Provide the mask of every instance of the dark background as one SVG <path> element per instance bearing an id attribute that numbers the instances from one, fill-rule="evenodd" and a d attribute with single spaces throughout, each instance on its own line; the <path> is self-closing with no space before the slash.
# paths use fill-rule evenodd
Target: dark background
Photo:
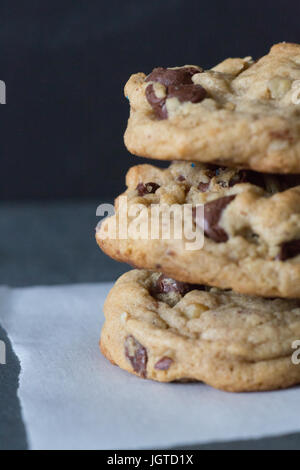
<path id="1" fill-rule="evenodd" d="M 255 1 L 177 0 L 112 0 L 108 1 L 42 0 L 0 0 L 0 79 L 5 81 L 7 86 L 7 104 L 1 107 L 0 176 L 1 174 L 0 198 L 7 201 L 82 198 L 111 198 L 123 189 L 125 171 L 140 159 L 130 156 L 123 144 L 123 135 L 128 115 L 128 105 L 123 95 L 123 86 L 132 72 L 150 72 L 155 65 L 170 66 L 195 63 L 208 68 L 226 57 L 251 55 L 257 57 L 265 53 L 272 44 L 283 40 L 299 42 L 300 0 Z"/>

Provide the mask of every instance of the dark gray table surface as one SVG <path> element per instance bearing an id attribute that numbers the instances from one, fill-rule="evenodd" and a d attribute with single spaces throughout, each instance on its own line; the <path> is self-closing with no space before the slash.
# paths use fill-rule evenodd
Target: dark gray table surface
<path id="1" fill-rule="evenodd" d="M 53 203 L 0 204 L 0 285 L 17 286 L 45 285 L 69 283 L 112 281 L 128 269 L 128 265 L 122 265 L 108 258 L 97 248 L 94 237 L 94 229 L 97 223 L 96 210 L 98 201 L 80 202 L 60 202 Z M 19 362 L 12 349 L 6 334 L 0 325 L 0 340 L 4 340 L 7 346 L 7 364 L 0 366 L 0 449 L 24 449 L 28 448 L 26 432 L 22 419 L 20 404 L 17 395 L 18 379 L 20 368 Z M 258 440 L 215 443 L 190 447 L 192 449 L 300 449 L 300 433 L 282 436 L 272 437 Z"/>

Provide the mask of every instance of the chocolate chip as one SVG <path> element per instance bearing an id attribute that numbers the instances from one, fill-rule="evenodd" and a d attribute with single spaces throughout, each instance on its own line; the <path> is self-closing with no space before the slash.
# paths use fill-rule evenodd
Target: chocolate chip
<path id="1" fill-rule="evenodd" d="M 168 87 L 167 92 L 167 98 L 171 98 L 175 97 L 181 102 L 187 102 L 198 103 L 202 101 L 207 95 L 206 90 L 200 85 L 190 84 L 185 85 L 172 85 Z"/>
<path id="2" fill-rule="evenodd" d="M 166 356 L 165 356 L 158 360 L 154 366 L 155 369 L 160 370 L 168 370 L 171 365 L 173 362 L 174 361 L 170 358 Z"/>
<path id="3" fill-rule="evenodd" d="M 148 85 L 145 92 L 146 98 L 149 103 L 154 111 L 155 115 L 158 119 L 167 119 L 168 115 L 166 107 L 166 97 L 162 98 L 158 98 L 155 93 L 154 88 L 152 84 L 151 84 L 149 85 Z"/>
<path id="4" fill-rule="evenodd" d="M 149 84 L 146 88 L 145 92 L 146 98 L 158 119 L 166 119 L 168 116 L 166 105 L 166 99 L 169 98 L 176 97 L 181 102 L 185 102 L 200 103 L 207 95 L 206 90 L 200 85 L 193 84 L 192 77 L 195 73 L 199 73 L 201 71 L 194 67 L 185 67 L 177 69 L 165 69 L 160 67 L 153 70 L 153 72 L 146 78 L 146 82 L 152 81 L 162 83 L 166 88 L 166 96 L 162 98 L 157 97 L 153 84 Z"/>
<path id="5" fill-rule="evenodd" d="M 171 85 L 192 84 L 192 76 L 197 73 L 201 73 L 201 70 L 195 67 L 183 67 L 176 69 L 157 67 L 149 74 L 145 80 L 147 82 L 151 81 L 160 83 L 167 87 Z"/>
<path id="6" fill-rule="evenodd" d="M 226 196 L 209 202 L 204 205 L 204 232 L 207 237 L 213 240 L 217 243 L 225 242 L 228 240 L 228 236 L 223 228 L 218 225 L 220 219 L 223 211 L 230 202 L 234 199 L 236 195 Z"/>
<path id="7" fill-rule="evenodd" d="M 179 175 L 177 178 L 177 181 L 182 182 L 186 180 L 186 179 L 183 175 Z"/>
<path id="8" fill-rule="evenodd" d="M 172 85 L 166 88 L 166 96 L 162 98 L 157 98 L 154 88 L 152 84 L 147 86 L 145 93 L 147 100 L 152 107 L 155 114 L 158 119 L 166 119 L 168 116 L 166 105 L 166 99 L 171 98 L 177 98 L 181 102 L 187 102 L 198 103 L 202 101 L 207 95 L 206 90 L 200 85 L 189 84 L 187 85 Z"/>
<path id="9" fill-rule="evenodd" d="M 211 179 L 212 178 L 215 176 L 216 176 L 217 172 L 220 167 L 216 165 L 211 164 L 207 165 L 207 166 L 205 170 L 205 175 L 209 178 Z"/>
<path id="10" fill-rule="evenodd" d="M 146 349 L 131 335 L 128 335 L 125 340 L 125 355 L 130 362 L 135 372 L 145 378 L 146 376 L 146 370 L 148 358 Z"/>
<path id="11" fill-rule="evenodd" d="M 145 184 L 143 183 L 139 183 L 136 188 L 137 191 L 139 196 L 143 196 L 147 194 L 154 194 L 160 187 L 159 185 L 153 182 L 150 182 Z"/>
<path id="12" fill-rule="evenodd" d="M 209 182 L 207 183 L 200 182 L 197 187 L 201 192 L 206 192 L 209 187 L 210 183 Z"/>
<path id="13" fill-rule="evenodd" d="M 185 295 L 190 289 L 189 285 L 190 284 L 177 281 L 162 274 L 161 274 L 159 278 L 158 278 L 154 287 L 155 294 L 156 293 L 162 293 L 177 292 L 181 294 L 181 295 Z"/>
<path id="14" fill-rule="evenodd" d="M 284 261 L 290 258 L 292 258 L 300 254 L 300 239 L 296 239 L 298 240 L 294 240 L 287 242 L 285 242 L 280 245 L 280 249 L 279 253 L 276 258 L 277 259 L 281 261 Z"/>
<path id="15" fill-rule="evenodd" d="M 157 280 L 155 284 L 150 290 L 150 294 L 154 296 L 158 294 L 166 294 L 170 292 L 177 292 L 183 296 L 192 290 L 203 290 L 203 286 L 186 283 L 175 280 L 162 274 L 161 274 Z"/>

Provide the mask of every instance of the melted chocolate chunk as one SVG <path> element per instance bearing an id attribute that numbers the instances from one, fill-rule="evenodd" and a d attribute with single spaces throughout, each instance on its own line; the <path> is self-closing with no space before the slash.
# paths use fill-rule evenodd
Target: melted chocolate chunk
<path id="1" fill-rule="evenodd" d="M 158 119 L 167 119 L 168 115 L 166 107 L 166 97 L 162 98 L 158 98 L 155 93 L 154 88 L 152 84 L 151 84 L 149 85 L 148 85 L 145 92 L 146 98 L 149 103 L 154 111 L 155 115 Z"/>
<path id="2" fill-rule="evenodd" d="M 147 77 L 145 80 L 147 82 L 151 81 L 160 83 L 167 87 L 171 85 L 192 84 L 192 76 L 197 73 L 201 73 L 199 72 L 202 71 L 195 67 L 183 67 L 176 69 L 158 67 L 153 70 Z"/>
<path id="3" fill-rule="evenodd" d="M 190 285 L 187 283 L 180 282 L 161 274 L 159 278 L 157 280 L 153 290 L 156 294 L 162 293 L 177 292 L 183 295 L 190 291 Z"/>
<path id="4" fill-rule="evenodd" d="M 125 355 L 130 362 L 135 372 L 145 378 L 146 376 L 146 370 L 148 358 L 146 348 L 141 345 L 132 335 L 128 335 L 125 340 Z"/>
<path id="5" fill-rule="evenodd" d="M 168 370 L 169 368 L 173 362 L 174 361 L 170 358 L 166 356 L 165 356 L 156 362 L 156 363 L 154 367 L 155 369 L 160 370 Z"/>
<path id="6" fill-rule="evenodd" d="M 206 90 L 200 85 L 190 84 L 185 85 L 173 85 L 168 87 L 167 92 L 167 98 L 171 98 L 176 97 L 181 103 L 186 102 L 198 103 L 202 101 L 207 95 Z"/>
<path id="7" fill-rule="evenodd" d="M 170 292 L 177 292 L 183 296 L 189 292 L 193 290 L 203 290 L 203 286 L 199 285 L 191 284 L 178 281 L 175 280 L 162 274 L 161 274 L 157 280 L 154 286 L 150 289 L 150 294 L 154 296 L 158 294 L 166 294 Z"/>
<path id="8" fill-rule="evenodd" d="M 146 88 L 145 92 L 147 100 L 153 109 L 155 114 L 158 119 L 166 119 L 168 116 L 166 105 L 167 98 L 176 97 L 181 102 L 188 102 L 197 103 L 202 101 L 207 95 L 206 90 L 200 85 L 193 84 L 192 77 L 195 73 L 199 73 L 201 71 L 194 67 L 185 67 L 177 69 L 167 69 L 159 67 L 153 70 L 153 72 L 146 78 L 146 82 L 152 81 L 162 83 L 166 88 L 166 96 L 162 98 L 156 96 L 153 84 L 149 84 Z"/>
<path id="9" fill-rule="evenodd" d="M 226 196 L 209 202 L 204 205 L 204 232 L 207 237 L 213 240 L 217 243 L 225 242 L 228 240 L 228 236 L 223 228 L 218 225 L 223 211 L 226 207 L 235 197 L 235 195 L 230 196 Z"/>
<path id="10" fill-rule="evenodd" d="M 285 242 L 281 244 L 279 253 L 276 258 L 277 259 L 281 261 L 285 261 L 286 260 L 294 257 L 300 254 L 300 239 L 296 239 L 298 240 L 294 240 L 287 242 Z"/>
<path id="11" fill-rule="evenodd" d="M 153 182 L 150 182 L 145 184 L 143 183 L 139 183 L 136 188 L 137 191 L 139 196 L 143 196 L 147 194 L 154 194 L 160 187 L 159 185 Z"/>
<path id="12" fill-rule="evenodd" d="M 166 99 L 176 97 L 181 103 L 186 102 L 198 103 L 202 101 L 207 95 L 206 90 L 200 85 L 188 84 L 190 85 L 181 85 L 171 86 L 167 87 L 166 92 L 166 96 L 163 98 L 159 98 L 156 96 L 154 88 L 152 84 L 147 86 L 145 93 L 147 100 L 151 106 L 155 114 L 158 119 L 166 119 L 168 116 L 166 105 Z"/>

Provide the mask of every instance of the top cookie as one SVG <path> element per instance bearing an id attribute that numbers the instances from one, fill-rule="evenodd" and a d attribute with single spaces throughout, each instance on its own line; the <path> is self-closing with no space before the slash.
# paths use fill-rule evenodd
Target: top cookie
<path id="1" fill-rule="evenodd" d="M 279 173 L 300 173 L 300 44 L 281 43 L 273 46 L 268 54 L 256 62 L 251 57 L 239 58 L 229 58 L 207 71 L 198 66 L 189 66 L 170 68 L 156 68 L 148 77 L 143 73 L 133 74 L 125 86 L 125 93 L 129 100 L 131 107 L 130 116 L 125 134 L 125 143 L 129 151 L 137 155 L 164 160 L 190 160 L 252 169 L 257 171 Z"/>

